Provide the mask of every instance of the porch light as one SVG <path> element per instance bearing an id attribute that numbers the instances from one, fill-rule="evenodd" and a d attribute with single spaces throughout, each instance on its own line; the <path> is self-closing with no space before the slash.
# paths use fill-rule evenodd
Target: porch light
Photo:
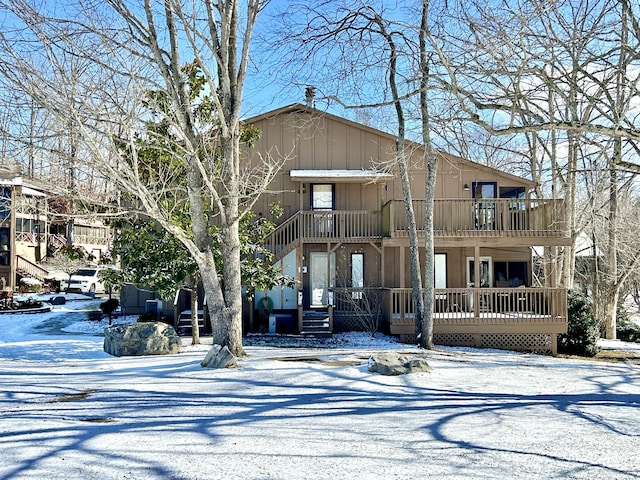
<path id="1" fill-rule="evenodd" d="M 468 191 L 469 189 L 469 185 L 465 183 L 463 187 L 464 191 Z"/>

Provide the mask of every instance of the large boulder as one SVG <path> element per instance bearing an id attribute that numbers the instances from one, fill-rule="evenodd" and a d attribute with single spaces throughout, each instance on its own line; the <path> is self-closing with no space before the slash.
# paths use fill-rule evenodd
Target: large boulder
<path id="1" fill-rule="evenodd" d="M 110 326 L 105 329 L 104 351 L 114 356 L 132 356 L 173 354 L 178 353 L 181 345 L 181 339 L 176 333 L 173 327 L 167 324 L 159 322 L 142 322 L 136 323 Z"/>
<path id="2" fill-rule="evenodd" d="M 234 356 L 226 346 L 222 347 L 218 344 L 214 344 L 211 349 L 210 349 L 201 363 L 201 366 L 205 368 L 229 368 L 238 366 Z"/>
<path id="3" fill-rule="evenodd" d="M 368 368 L 369 372 L 376 372 L 381 374 L 390 376 L 395 375 L 400 375 L 419 372 L 429 372 L 431 368 L 424 357 L 417 355 L 410 355 L 391 352 L 374 353 L 370 358 Z"/>

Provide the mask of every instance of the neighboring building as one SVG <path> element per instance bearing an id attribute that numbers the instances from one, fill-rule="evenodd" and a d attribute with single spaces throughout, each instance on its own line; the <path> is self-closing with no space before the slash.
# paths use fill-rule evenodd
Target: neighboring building
<path id="1" fill-rule="evenodd" d="M 245 121 L 263 131 L 261 139 L 247 153 L 255 160 L 270 153 L 288 156 L 285 166 L 271 185 L 272 195 L 263 195 L 254 209 L 258 215 L 267 215 L 269 203 L 280 200 L 285 212 L 270 240 L 270 247 L 287 274 L 296 277 L 298 288 L 269 291 L 264 302 L 258 294 L 254 316 L 291 318 L 301 333 L 327 333 L 350 329 L 366 315 L 376 314 L 363 304 L 373 297 L 380 297 L 380 316 L 388 332 L 411 342 L 414 334 L 407 225 L 399 176 L 375 168 L 394 157 L 395 136 L 297 103 Z M 436 344 L 478 346 L 556 352 L 556 335 L 567 331 L 567 291 L 561 288 L 533 286 L 532 248 L 570 244 L 562 218 L 563 200 L 531 199 L 534 182 L 454 156 L 439 152 L 434 220 L 436 279 L 434 338 Z M 423 195 L 426 178 L 421 146 L 414 145 L 410 172 L 418 230 L 422 228 L 424 205 Z"/>
<path id="2" fill-rule="evenodd" d="M 72 221 L 68 221 L 69 215 L 60 220 L 59 216 L 52 216 L 48 241 L 48 249 L 50 254 L 54 254 L 57 250 L 68 243 L 81 247 L 93 258 L 93 262 L 99 263 L 109 251 L 112 237 L 112 228 L 104 224 L 101 220 L 88 218 L 81 215 L 73 215 Z"/>
<path id="3" fill-rule="evenodd" d="M 42 281 L 47 272 L 37 264 L 46 256 L 47 216 L 47 205 L 45 193 L 38 189 L 23 182 L 21 177 L 10 175 L 6 178 L 0 178 L 0 286 L 4 289 L 15 289 L 21 277 L 31 277 Z"/>
<path id="4" fill-rule="evenodd" d="M 62 215 L 48 207 L 52 198 L 44 188 L 25 182 L 12 168 L 0 166 L 0 288 L 15 290 L 20 284 L 20 279 L 29 278 L 44 282 L 50 272 L 40 263 L 68 242 L 68 226 L 72 228 L 72 243 L 85 249 L 87 253 L 93 256 L 95 262 L 99 262 L 109 249 L 111 237 L 111 229 L 98 220 L 93 220 L 80 216 Z"/>

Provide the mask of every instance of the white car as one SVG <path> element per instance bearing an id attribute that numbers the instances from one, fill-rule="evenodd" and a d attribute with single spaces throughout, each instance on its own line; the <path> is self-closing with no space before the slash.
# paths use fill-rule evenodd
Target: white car
<path id="1" fill-rule="evenodd" d="M 104 293 L 105 290 L 103 282 L 99 277 L 99 273 L 104 268 L 92 267 L 86 267 L 78 270 L 73 274 L 71 276 L 68 282 L 66 290 L 67 292 L 77 291 L 81 293 Z"/>

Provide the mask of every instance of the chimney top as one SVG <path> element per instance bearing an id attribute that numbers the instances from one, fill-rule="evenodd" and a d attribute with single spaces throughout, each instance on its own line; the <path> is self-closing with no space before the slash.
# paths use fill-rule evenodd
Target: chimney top
<path id="1" fill-rule="evenodd" d="M 306 103 L 308 107 L 315 108 L 315 90 L 316 90 L 314 86 L 307 86 L 305 90 L 305 97 Z"/>

